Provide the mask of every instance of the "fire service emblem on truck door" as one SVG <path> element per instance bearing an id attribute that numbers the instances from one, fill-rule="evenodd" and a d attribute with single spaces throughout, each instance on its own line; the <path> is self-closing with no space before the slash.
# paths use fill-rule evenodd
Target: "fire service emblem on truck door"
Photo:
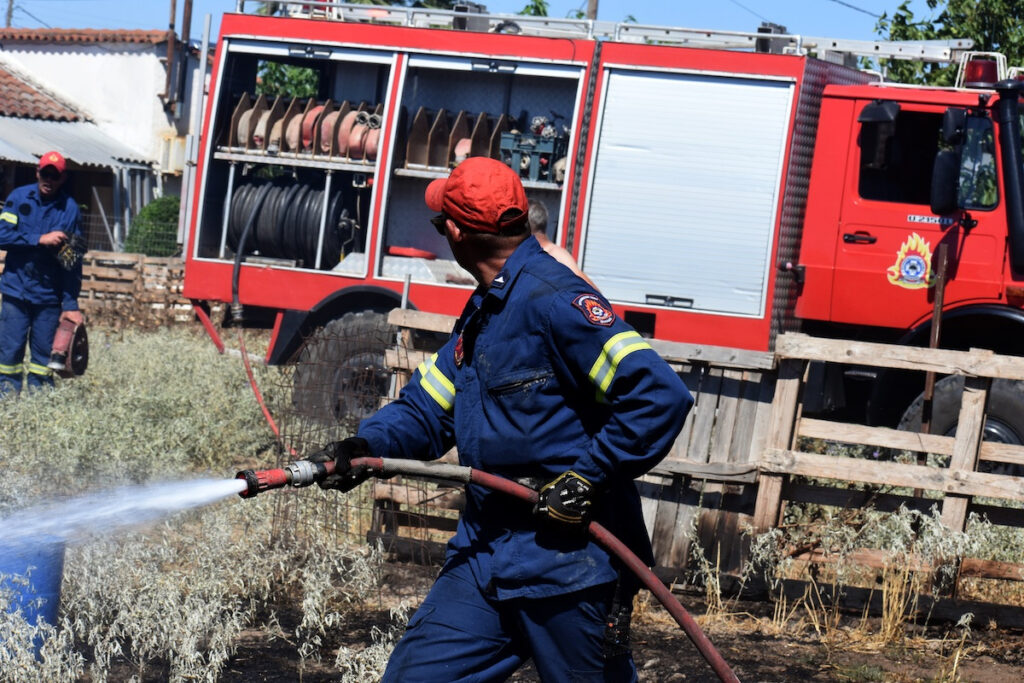
<path id="1" fill-rule="evenodd" d="M 917 289 L 931 287 L 934 283 L 934 274 L 931 267 L 932 254 L 930 244 L 916 232 L 911 234 L 898 250 L 896 263 L 887 269 L 887 278 L 890 284 L 909 289 Z"/>

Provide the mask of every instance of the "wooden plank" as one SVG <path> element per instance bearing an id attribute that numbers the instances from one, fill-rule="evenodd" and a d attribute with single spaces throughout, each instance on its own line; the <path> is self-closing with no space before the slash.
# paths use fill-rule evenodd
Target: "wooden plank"
<path id="1" fill-rule="evenodd" d="M 723 370 L 720 383 L 718 405 L 710 437 L 708 462 L 728 462 L 732 439 L 740 436 L 736 430 L 737 418 L 742 400 L 741 394 L 743 386 L 743 371 L 728 368 Z"/>
<path id="2" fill-rule="evenodd" d="M 142 262 L 147 258 L 146 255 L 129 252 L 90 250 L 86 253 L 85 258 L 95 260 L 104 260 L 116 262 L 123 262 L 127 263 Z"/>
<path id="3" fill-rule="evenodd" d="M 915 555 L 908 556 L 901 554 L 898 559 L 894 558 L 891 552 L 877 549 L 871 549 L 863 548 L 845 552 L 841 554 L 829 553 L 820 548 L 815 548 L 807 551 L 790 554 L 790 559 L 817 564 L 830 564 L 839 562 L 879 569 L 893 566 L 893 562 L 898 562 L 901 566 L 906 565 L 910 571 L 919 572 L 930 572 L 934 570 L 934 565 Z"/>
<path id="4" fill-rule="evenodd" d="M 720 367 L 740 369 L 773 369 L 775 365 L 775 354 L 768 352 L 760 352 L 734 348 L 692 344 L 656 339 L 647 339 L 648 343 L 664 358 L 670 362 L 683 362 L 700 361 Z"/>
<path id="5" fill-rule="evenodd" d="M 403 349 L 390 348 L 385 350 L 385 359 L 386 367 L 390 369 L 403 370 L 412 373 L 424 361 L 429 358 L 432 354 L 431 352 L 403 348 Z"/>
<path id="6" fill-rule="evenodd" d="M 644 523 L 649 535 L 652 536 L 659 502 L 663 490 L 672 483 L 672 477 L 652 471 L 637 479 L 635 483 L 641 498 L 641 505 Z"/>
<path id="7" fill-rule="evenodd" d="M 693 427 L 694 413 L 692 408 L 685 421 L 682 429 L 674 442 L 669 454 L 670 458 L 688 458 L 688 447 Z M 684 372 L 679 374 L 696 401 L 699 394 L 704 372 L 704 366 L 691 366 Z"/>
<path id="8" fill-rule="evenodd" d="M 937 372 L 943 374 L 955 373 L 971 376 L 1024 380 L 1024 357 L 998 355 L 986 349 L 972 349 L 968 351 L 959 351 L 859 342 L 849 340 L 817 338 L 798 333 L 787 333 L 778 337 L 776 343 L 776 352 L 783 357 L 890 368 Z"/>
<path id="9" fill-rule="evenodd" d="M 759 464 L 762 472 L 808 476 L 907 488 L 919 488 L 962 495 L 985 496 L 1009 500 L 1024 501 L 1024 478 L 1007 475 L 972 472 L 953 472 L 940 468 L 789 451 L 778 449 L 767 449 Z"/>
<path id="10" fill-rule="evenodd" d="M 756 483 L 758 474 L 758 467 L 756 463 L 735 463 L 725 462 L 707 463 L 680 458 L 671 458 L 662 461 L 652 469 L 650 473 L 666 476 L 681 475 L 696 479 L 726 483 Z"/>
<path id="11" fill-rule="evenodd" d="M 948 437 L 904 431 L 881 427 L 874 427 L 807 418 L 801 418 L 798 427 L 799 436 L 853 444 L 863 444 L 900 450 L 917 451 L 946 455 L 952 455 L 954 441 L 953 437 Z"/>
<path id="12" fill-rule="evenodd" d="M 754 531 L 758 534 L 768 531 L 777 526 L 782 497 L 782 491 L 785 481 L 785 477 L 771 474 L 762 474 L 758 480 L 758 489 L 753 524 Z"/>
<path id="13" fill-rule="evenodd" d="M 979 460 L 1002 462 L 1024 466 L 1024 446 L 1006 444 L 994 442 L 983 441 L 980 448 Z"/>
<path id="14" fill-rule="evenodd" d="M 859 549 L 839 555 L 826 553 L 817 548 L 812 550 L 791 555 L 791 559 L 819 564 L 831 564 L 839 561 L 879 569 L 883 569 L 893 564 L 893 556 L 887 551 L 876 549 Z M 963 558 L 959 575 L 983 578 L 1016 581 L 1024 581 L 1024 565 L 1020 564 L 972 558 Z M 899 563 L 908 565 L 911 571 L 922 572 L 930 572 L 934 570 L 933 564 L 917 556 L 904 557 L 900 556 Z"/>
<path id="15" fill-rule="evenodd" d="M 450 333 L 458 317 L 431 313 L 415 310 L 397 308 L 390 311 L 387 322 L 395 326 L 442 333 Z"/>
<path id="16" fill-rule="evenodd" d="M 763 377 L 767 374 L 759 371 L 744 371 L 742 374 L 740 399 L 735 423 L 734 432 L 731 438 L 726 460 L 733 463 L 748 463 L 751 445 L 759 425 L 758 420 L 758 415 L 764 407 L 765 399 L 770 404 L 770 396 L 766 399 L 763 393 Z"/>
<path id="17" fill-rule="evenodd" d="M 135 269 L 124 269 L 100 266 L 96 265 L 88 265 L 83 267 L 83 278 L 97 278 L 122 281 L 135 281 L 141 276 Z"/>
<path id="18" fill-rule="evenodd" d="M 461 510 L 465 502 L 465 497 L 463 489 L 427 489 L 420 486 L 405 484 L 395 484 L 388 482 L 375 482 L 373 489 L 373 496 L 375 500 L 386 500 L 403 505 L 428 506 L 445 509 Z"/>
<path id="19" fill-rule="evenodd" d="M 708 458 L 712 431 L 718 406 L 719 394 L 721 387 L 723 369 L 709 368 L 702 378 L 699 392 L 695 397 L 695 403 L 691 411 L 692 424 L 688 441 L 686 445 L 686 457 L 691 460 L 706 462 Z"/>
<path id="20" fill-rule="evenodd" d="M 977 465 L 985 418 L 984 412 L 991 380 L 987 377 L 981 378 L 967 377 L 963 390 L 955 440 L 949 468 L 951 477 L 975 471 Z M 944 501 L 940 518 L 944 524 L 955 531 L 964 531 L 970 498 L 951 493 Z"/>
<path id="21" fill-rule="evenodd" d="M 749 463 L 758 461 L 767 444 L 770 432 L 776 380 L 776 374 L 766 372 L 761 375 L 759 382 L 755 413 L 752 419 L 753 425 L 749 444 L 746 452 L 737 454 L 735 461 Z"/>
<path id="22" fill-rule="evenodd" d="M 128 296 L 132 296 L 138 291 L 134 282 L 100 281 L 83 281 L 82 289 L 85 291 L 122 294 Z"/>
<path id="23" fill-rule="evenodd" d="M 972 558 L 966 558 L 961 562 L 960 577 L 973 577 L 1017 581 L 1024 581 L 1024 565 L 1020 564 Z"/>
<path id="24" fill-rule="evenodd" d="M 677 555 L 673 555 L 673 546 L 675 538 L 680 531 L 677 519 L 679 509 L 684 500 L 684 481 L 681 477 L 677 477 L 672 480 L 670 485 L 662 488 L 655 515 L 651 535 L 652 546 L 658 563 L 670 566 L 682 566 Z"/>
<path id="25" fill-rule="evenodd" d="M 806 418 L 801 418 L 797 433 L 803 437 L 814 438 L 845 443 L 863 444 L 902 450 L 927 452 L 942 455 L 952 455 L 954 438 L 949 437 L 909 432 L 880 427 L 874 427 Z M 980 445 L 979 460 L 1024 465 L 1024 446 L 985 441 Z"/>
<path id="26" fill-rule="evenodd" d="M 805 363 L 795 359 L 786 359 L 780 364 L 768 427 L 767 443 L 771 449 L 789 449 L 792 445 L 798 412 L 798 402 Z M 753 525 L 755 533 L 762 533 L 774 527 L 778 521 L 782 500 L 781 496 L 785 478 L 776 474 L 763 474 L 759 478 Z"/>

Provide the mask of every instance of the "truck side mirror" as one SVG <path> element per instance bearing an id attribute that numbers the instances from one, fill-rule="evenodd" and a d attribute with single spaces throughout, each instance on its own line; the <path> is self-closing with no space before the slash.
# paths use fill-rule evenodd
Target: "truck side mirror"
<path id="1" fill-rule="evenodd" d="M 933 168 L 930 192 L 930 208 L 933 213 L 940 216 L 947 215 L 955 212 L 958 208 L 959 175 L 961 163 L 960 147 L 953 149 L 940 150 L 936 156 Z"/>
<path id="2" fill-rule="evenodd" d="M 943 115 L 941 131 L 941 140 L 947 144 L 956 146 L 963 144 L 967 117 L 967 110 L 959 108 L 947 108 Z"/>

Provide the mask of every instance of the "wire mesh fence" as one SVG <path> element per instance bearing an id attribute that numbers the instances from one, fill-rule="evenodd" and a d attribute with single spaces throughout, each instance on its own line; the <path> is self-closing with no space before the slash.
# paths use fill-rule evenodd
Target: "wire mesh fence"
<path id="1" fill-rule="evenodd" d="M 361 421 L 392 400 L 421 356 L 433 350 L 439 343 L 438 337 L 405 334 L 388 325 L 384 314 L 364 312 L 348 314 L 327 324 L 306 338 L 292 363 L 275 376 L 271 409 L 279 424 L 278 466 L 307 456 L 330 443 L 355 434 Z M 292 491 L 280 496 L 275 515 L 275 528 L 284 533 L 293 533 L 295 519 L 307 518 L 310 504 L 324 531 L 332 534 L 341 542 L 379 543 L 394 559 L 424 563 L 440 563 L 445 543 L 454 531 L 463 502 L 462 488 L 452 483 L 425 481 L 399 476 L 386 479 L 371 479 L 349 493 Z"/>
<path id="2" fill-rule="evenodd" d="M 144 254 L 148 256 L 177 256 L 181 254 L 181 246 L 177 240 L 178 221 L 154 221 L 136 222 L 129 229 L 128 233 L 122 240 L 118 232 L 121 228 L 112 224 L 108 216 L 90 213 L 82 215 L 82 228 L 89 250 L 106 251 L 120 251 Z"/>

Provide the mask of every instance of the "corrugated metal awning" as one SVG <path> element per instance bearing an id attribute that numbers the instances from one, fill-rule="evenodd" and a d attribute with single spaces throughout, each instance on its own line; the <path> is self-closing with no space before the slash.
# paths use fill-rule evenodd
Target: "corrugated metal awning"
<path id="1" fill-rule="evenodd" d="M 35 164 L 42 155 L 51 150 L 58 150 L 70 162 L 85 166 L 93 166 L 107 168 L 152 168 L 152 162 L 143 155 L 104 133 L 93 123 L 79 121 L 75 122 L 66 122 L 10 117 L 0 117 L 0 160 Z"/>

